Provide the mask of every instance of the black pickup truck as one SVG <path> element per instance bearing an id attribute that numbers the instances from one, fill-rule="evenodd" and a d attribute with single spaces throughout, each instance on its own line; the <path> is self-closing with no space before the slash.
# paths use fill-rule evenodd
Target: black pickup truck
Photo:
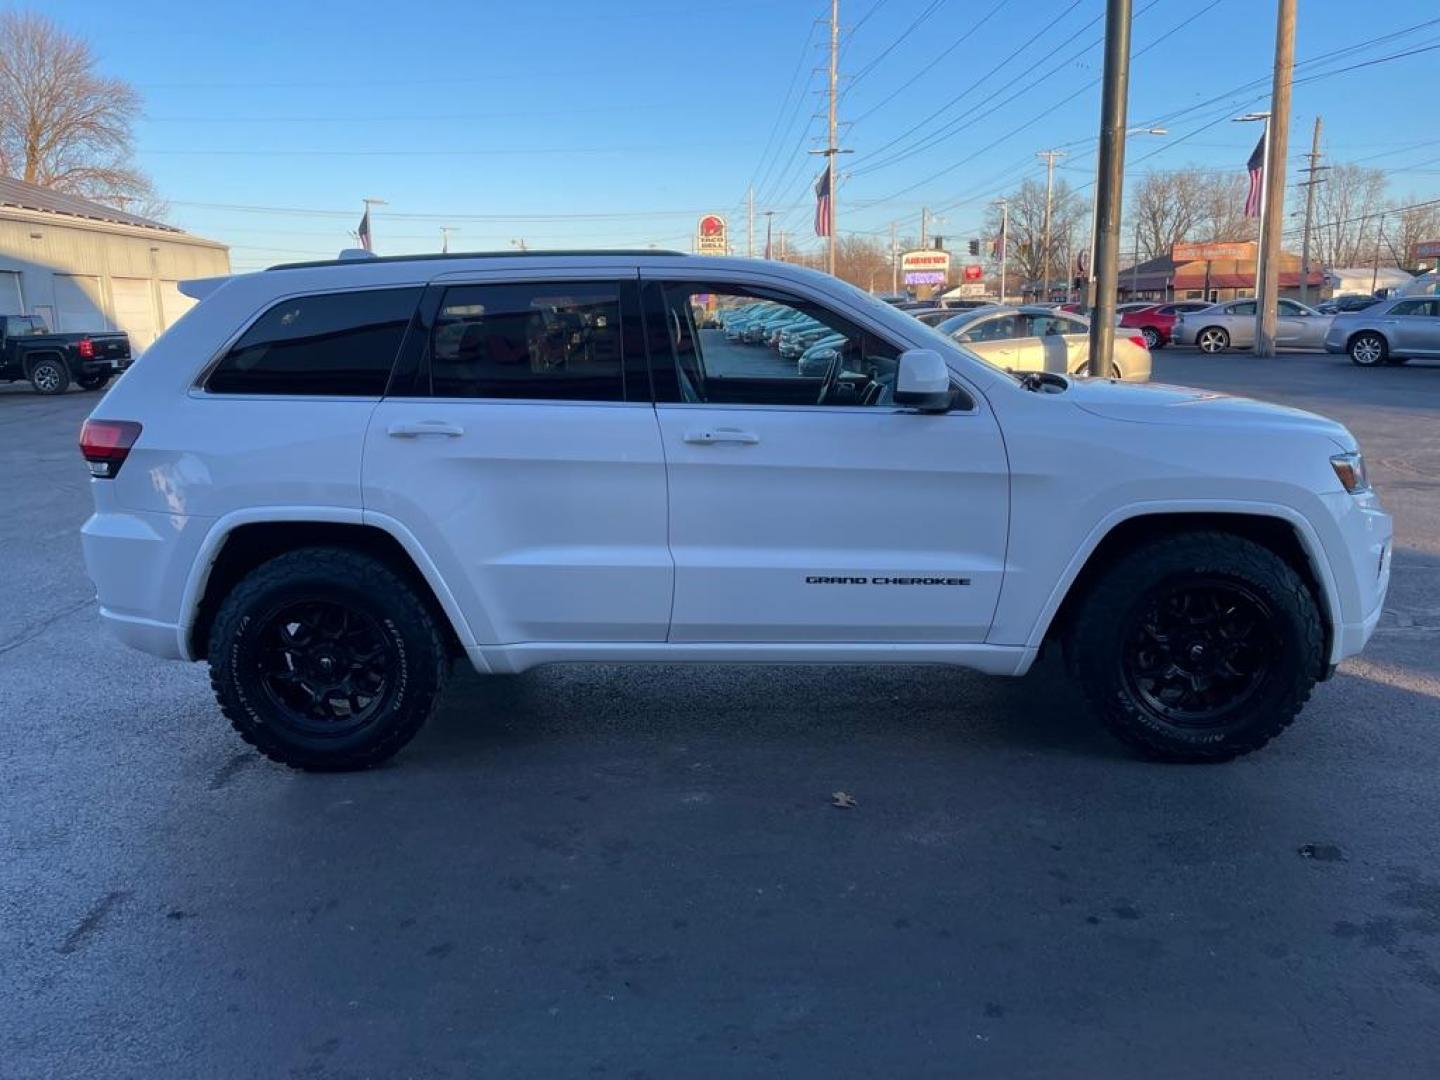
<path id="1" fill-rule="evenodd" d="M 34 316 L 0 316 L 0 382 L 29 381 L 37 393 L 48 395 L 63 394 L 72 381 L 85 390 L 100 389 L 114 376 L 128 367 L 132 361 L 128 336 L 122 332 L 80 333 L 51 333 L 42 321 Z"/>

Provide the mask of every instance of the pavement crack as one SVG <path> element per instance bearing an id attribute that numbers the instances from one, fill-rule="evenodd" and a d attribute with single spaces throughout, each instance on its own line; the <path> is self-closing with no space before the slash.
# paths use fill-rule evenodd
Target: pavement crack
<path id="1" fill-rule="evenodd" d="M 101 898 L 72 930 L 57 950 L 61 955 L 69 955 L 76 952 L 88 943 L 101 928 L 111 910 L 119 903 L 128 898 L 129 893 L 122 891 L 111 891 Z"/>
<path id="2" fill-rule="evenodd" d="M 32 640 L 53 624 L 94 603 L 94 597 L 86 597 L 67 606 L 59 611 L 45 617 L 30 625 L 18 635 L 0 644 L 0 656 Z"/>

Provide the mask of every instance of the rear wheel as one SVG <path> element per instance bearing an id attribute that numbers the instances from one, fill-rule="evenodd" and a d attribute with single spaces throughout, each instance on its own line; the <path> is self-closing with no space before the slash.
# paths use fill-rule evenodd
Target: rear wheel
<path id="1" fill-rule="evenodd" d="M 46 357 L 33 362 L 30 371 L 30 380 L 35 391 L 40 394 L 49 396 L 63 394 L 69 386 L 70 376 L 67 366 L 58 358 Z"/>
<path id="2" fill-rule="evenodd" d="M 1380 365 L 1386 362 L 1388 353 L 1387 343 L 1381 335 L 1373 332 L 1362 332 L 1351 339 L 1347 350 L 1354 364 L 1364 367 L 1371 367 Z"/>
<path id="3" fill-rule="evenodd" d="M 1147 350 L 1153 351 L 1162 347 L 1162 343 L 1158 331 L 1151 327 L 1143 327 L 1141 331 Z"/>
<path id="4" fill-rule="evenodd" d="M 1209 354 L 1215 354 L 1223 351 L 1229 347 L 1230 341 L 1227 331 L 1219 327 L 1206 327 L 1199 332 L 1196 339 L 1197 347 L 1203 352 Z"/>
<path id="5" fill-rule="evenodd" d="M 1082 600 L 1068 636 L 1066 652 L 1087 700 L 1115 736 L 1147 756 L 1172 761 L 1223 761 L 1256 750 L 1287 728 L 1303 706 L 1323 669 L 1323 630 L 1314 599 L 1300 575 L 1275 553 L 1249 540 L 1222 533 L 1196 533 L 1157 540 L 1138 549 L 1107 570 Z"/>
<path id="6" fill-rule="evenodd" d="M 390 758 L 413 738 L 433 710 L 444 680 L 448 658 L 434 620 L 422 599 L 386 565 L 354 550 L 314 547 L 279 556 L 250 573 L 229 594 L 216 614 L 210 645 L 211 682 L 220 707 L 240 736 L 274 761 L 315 772 L 366 769 Z"/>

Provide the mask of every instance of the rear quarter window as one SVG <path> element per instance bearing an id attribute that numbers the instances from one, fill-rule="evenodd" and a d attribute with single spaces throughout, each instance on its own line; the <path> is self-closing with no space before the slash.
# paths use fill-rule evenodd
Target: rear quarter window
<path id="1" fill-rule="evenodd" d="M 390 372 L 421 294 L 418 287 L 315 294 L 285 299 L 273 305 L 250 326 L 210 374 L 205 386 L 210 392 L 220 394 L 382 397 Z"/>

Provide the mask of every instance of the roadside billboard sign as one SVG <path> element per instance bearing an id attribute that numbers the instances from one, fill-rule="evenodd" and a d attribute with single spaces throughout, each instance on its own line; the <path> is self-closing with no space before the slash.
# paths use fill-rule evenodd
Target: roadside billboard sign
<path id="1" fill-rule="evenodd" d="M 1415 248 L 1415 253 L 1417 257 L 1424 258 L 1440 256 L 1440 240 L 1430 240 L 1416 243 Z"/>
<path id="2" fill-rule="evenodd" d="M 901 257 L 901 270 L 904 283 L 908 285 L 927 285 L 944 284 L 948 279 L 950 264 L 950 254 L 945 250 L 924 249 L 904 253 Z"/>
<path id="3" fill-rule="evenodd" d="M 701 216 L 697 225 L 696 244 L 695 249 L 698 254 L 721 255 L 728 255 L 728 231 L 725 217 L 715 214 L 709 214 Z"/>

